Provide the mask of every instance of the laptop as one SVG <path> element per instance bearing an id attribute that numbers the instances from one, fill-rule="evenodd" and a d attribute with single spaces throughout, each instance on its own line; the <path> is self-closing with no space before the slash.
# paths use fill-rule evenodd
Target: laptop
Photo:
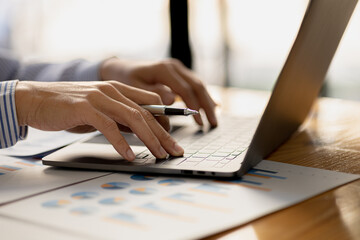
<path id="1" fill-rule="evenodd" d="M 172 136 L 185 148 L 184 157 L 170 157 L 166 159 L 155 159 L 137 137 L 131 134 L 124 134 L 136 155 L 134 162 L 129 162 L 123 159 L 113 148 L 102 135 L 96 136 L 73 144 L 63 148 L 43 158 L 43 164 L 53 166 L 115 171 L 166 174 L 191 175 L 217 177 L 240 177 L 284 143 L 299 127 L 303 123 L 319 93 L 327 71 L 358 0 L 313 0 L 309 3 L 297 36 L 275 85 L 268 103 L 261 117 L 256 119 L 247 119 L 221 115 L 219 121 L 219 125 L 216 129 L 200 130 L 193 124 L 181 124 L 181 120 L 173 128 Z"/>

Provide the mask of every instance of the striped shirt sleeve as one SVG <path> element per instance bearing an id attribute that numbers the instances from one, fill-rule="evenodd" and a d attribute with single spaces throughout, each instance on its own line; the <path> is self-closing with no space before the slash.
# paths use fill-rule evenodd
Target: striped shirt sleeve
<path id="1" fill-rule="evenodd" d="M 6 148 L 14 145 L 17 141 L 26 137 L 27 133 L 27 127 L 18 125 L 16 110 L 15 101 L 15 88 L 18 80 L 8 81 L 0 82 L 0 116 L 1 114 L 0 121 L 0 148 Z"/>
<path id="2" fill-rule="evenodd" d="M 65 81 L 99 81 L 100 79 L 99 71 L 102 61 L 94 62 L 90 62 L 83 60 L 76 60 L 59 64 L 45 63 L 25 63 L 21 62 L 10 52 L 0 48 L 0 148 L 6 148 L 14 145 L 17 141 L 25 138 L 27 134 L 27 126 L 19 126 L 17 121 L 15 97 L 15 87 L 18 81 L 13 79 L 50 82 Z"/>

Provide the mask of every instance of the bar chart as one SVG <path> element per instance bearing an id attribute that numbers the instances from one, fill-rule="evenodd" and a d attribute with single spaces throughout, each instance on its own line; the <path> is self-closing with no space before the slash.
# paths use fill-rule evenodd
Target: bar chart
<path id="1" fill-rule="evenodd" d="M 187 178 L 116 173 L 99 177 L 4 206 L 0 209 L 0 213 L 28 221 L 53 226 L 65 232 L 84 234 L 103 239 L 118 239 L 122 237 L 136 239 L 146 238 L 159 239 L 177 239 L 200 238 L 212 232 L 218 232 L 226 229 L 234 225 L 238 225 L 260 217 L 266 214 L 292 205 L 347 181 L 354 180 L 360 176 L 267 161 L 262 161 L 256 168 L 252 169 L 242 178 L 229 180 L 195 179 Z M 7 163 L 3 165 L 14 166 Z M 30 210 L 27 206 L 33 206 Z"/>

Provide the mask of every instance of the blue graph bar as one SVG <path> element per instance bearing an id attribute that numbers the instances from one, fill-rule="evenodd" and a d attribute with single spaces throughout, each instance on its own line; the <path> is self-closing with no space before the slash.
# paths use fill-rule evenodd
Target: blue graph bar
<path id="1" fill-rule="evenodd" d="M 241 179 L 237 179 L 239 180 L 234 180 L 229 182 L 236 183 L 244 183 L 258 185 L 262 185 L 262 183 L 253 181 L 245 180 Z"/>
<path id="2" fill-rule="evenodd" d="M 14 171 L 19 170 L 22 168 L 8 165 L 0 165 L 0 169 L 2 169 L 8 171 Z"/>
<path id="3" fill-rule="evenodd" d="M 260 176 L 267 177 L 275 178 L 280 179 L 286 179 L 286 177 L 279 176 L 267 174 L 261 173 L 258 172 L 265 172 L 264 170 L 256 169 L 252 169 L 248 171 L 248 173 Z M 269 170 L 268 172 L 270 172 Z M 276 172 L 275 173 L 276 175 Z"/>
<path id="4" fill-rule="evenodd" d="M 274 171 L 268 170 L 259 169 L 255 168 L 252 168 L 250 171 L 252 170 L 266 173 L 276 174 L 279 173 Z"/>

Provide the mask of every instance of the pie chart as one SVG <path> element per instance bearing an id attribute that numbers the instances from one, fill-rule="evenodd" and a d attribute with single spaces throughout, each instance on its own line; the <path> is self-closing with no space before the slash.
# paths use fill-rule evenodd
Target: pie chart
<path id="1" fill-rule="evenodd" d="M 97 197 L 99 194 L 95 192 L 78 192 L 73 194 L 70 196 L 74 199 L 91 199 Z"/>
<path id="2" fill-rule="evenodd" d="M 113 197 L 109 198 L 106 198 L 99 201 L 100 204 L 107 205 L 117 205 L 121 204 L 125 202 L 125 199 L 122 197 Z"/>
<path id="3" fill-rule="evenodd" d="M 76 207 L 78 208 L 74 208 L 70 210 L 71 214 L 80 216 L 85 215 L 89 215 L 93 213 L 97 210 L 95 207 Z"/>
<path id="4" fill-rule="evenodd" d="M 130 190 L 130 193 L 136 195 L 148 195 L 156 192 L 156 189 L 152 188 L 142 187 L 138 187 L 140 188 L 137 188 Z"/>
<path id="5" fill-rule="evenodd" d="M 160 185 L 165 186 L 173 186 L 180 185 L 184 183 L 185 183 L 185 181 L 181 179 L 164 179 L 166 180 L 162 180 L 158 182 Z"/>
<path id="6" fill-rule="evenodd" d="M 130 186 L 130 184 L 125 182 L 110 182 L 103 184 L 100 186 L 104 189 L 108 189 L 112 190 L 123 189 Z"/>
<path id="7" fill-rule="evenodd" d="M 155 179 L 157 177 L 150 176 L 146 176 L 138 174 L 134 175 L 133 176 L 132 174 L 131 179 L 138 181 L 147 181 Z"/>
<path id="8" fill-rule="evenodd" d="M 45 201 L 42 205 L 43 207 L 50 208 L 60 208 L 64 207 L 72 202 L 68 201 L 69 200 L 51 200 L 46 202 Z"/>

